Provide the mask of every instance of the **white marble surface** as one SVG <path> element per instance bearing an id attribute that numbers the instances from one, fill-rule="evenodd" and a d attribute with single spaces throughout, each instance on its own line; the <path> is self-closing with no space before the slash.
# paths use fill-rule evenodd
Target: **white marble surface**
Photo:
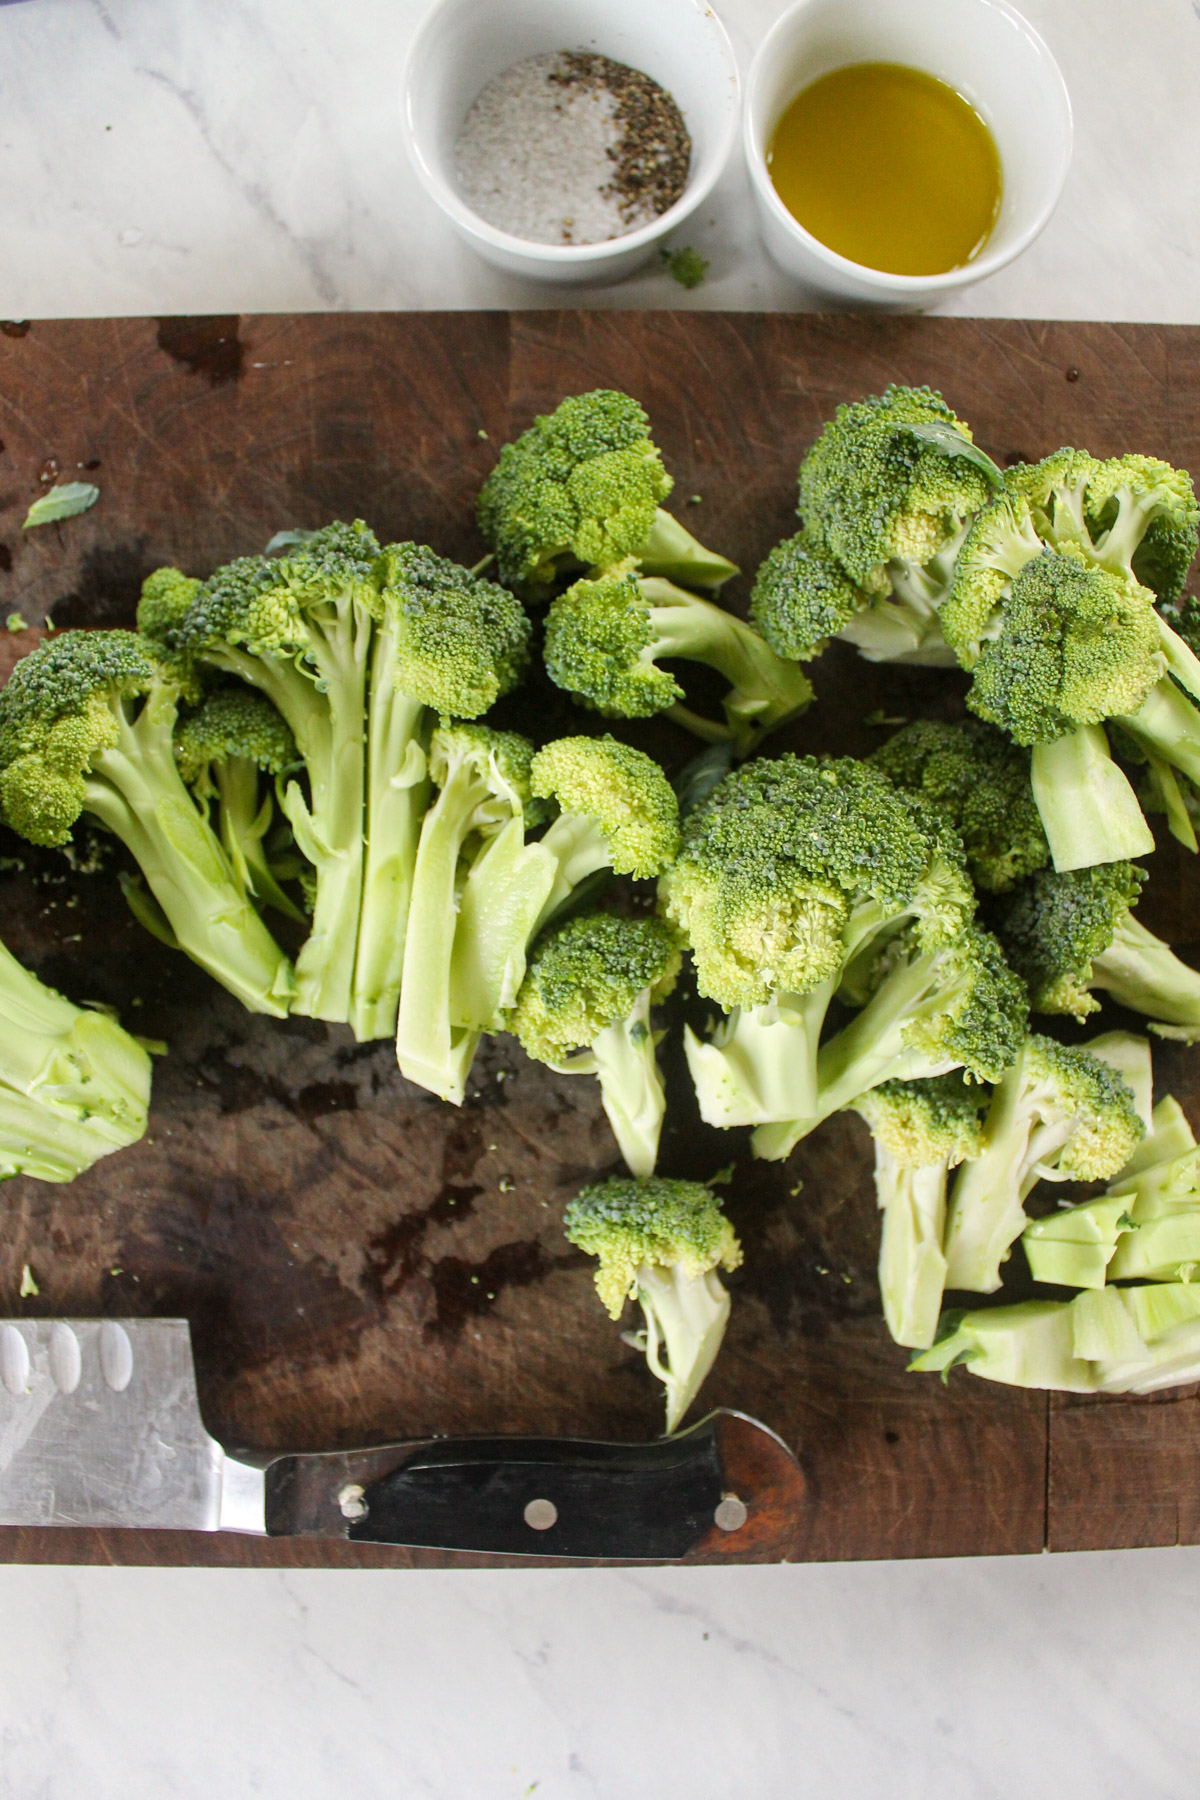
<path id="1" fill-rule="evenodd" d="M 1076 1557 L 719 1571 L 372 1574 L 36 1569 L 0 1571 L 0 1795 L 9 1800 L 469 1800 L 929 1800 L 1188 1800 L 1196 1794 L 1196 1673 L 1200 1665 L 1200 1549 Z"/>
<path id="2" fill-rule="evenodd" d="M 459 243 L 406 164 L 398 123 L 400 70 L 423 0 L 33 0 L 0 8 L 0 317 L 560 304 L 561 293 L 498 275 Z M 1200 17 L 1192 0 L 1021 0 L 1061 63 L 1072 96 L 1077 130 L 1075 159 L 1064 200 L 1040 241 L 1010 269 L 955 298 L 948 310 L 991 315 L 1200 321 Z M 589 305 L 797 308 L 806 298 L 767 262 L 757 240 L 744 174 L 737 161 L 689 237 L 711 261 L 710 280 L 690 296 L 659 271 L 586 296 Z M 744 66 L 783 0 L 717 0 Z"/>

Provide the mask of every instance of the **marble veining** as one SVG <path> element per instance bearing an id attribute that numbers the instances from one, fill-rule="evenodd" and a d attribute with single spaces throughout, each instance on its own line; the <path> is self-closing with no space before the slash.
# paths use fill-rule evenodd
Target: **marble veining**
<path id="1" fill-rule="evenodd" d="M 426 0 L 107 0 L 30 0 L 0 9 L 0 317 L 209 312 L 561 305 L 562 292 L 491 271 L 458 241 L 409 168 L 398 127 L 403 58 Z M 1042 238 L 1012 267 L 950 301 L 944 310 L 981 315 L 1200 321 L 1200 86 L 1200 8 L 1184 0 L 1021 0 L 1062 64 L 1074 105 L 1077 148 L 1064 199 Z M 684 235 L 711 261 L 708 280 L 690 295 L 656 268 L 621 285 L 584 290 L 567 304 L 804 310 L 813 300 L 771 265 L 759 244 L 739 151 L 718 191 Z M 784 0 L 719 0 L 743 69 Z"/>

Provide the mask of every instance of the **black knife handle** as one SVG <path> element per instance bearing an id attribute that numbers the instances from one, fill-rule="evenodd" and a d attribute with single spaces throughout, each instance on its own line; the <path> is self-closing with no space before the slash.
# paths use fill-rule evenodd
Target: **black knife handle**
<path id="1" fill-rule="evenodd" d="M 499 1556 L 599 1561 L 766 1560 L 787 1554 L 804 1483 L 794 1459 L 776 1435 L 743 1415 L 721 1410 L 671 1438 L 636 1445 L 526 1438 L 435 1440 L 354 1452 L 280 1458 L 267 1469 L 267 1527 L 269 1534 L 336 1536 L 362 1542 Z"/>

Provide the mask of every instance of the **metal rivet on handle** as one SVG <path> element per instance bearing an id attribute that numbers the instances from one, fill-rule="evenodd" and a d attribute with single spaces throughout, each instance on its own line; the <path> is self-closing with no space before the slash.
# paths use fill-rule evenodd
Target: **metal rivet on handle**
<path id="1" fill-rule="evenodd" d="M 726 1493 L 714 1511 L 714 1522 L 719 1529 L 726 1532 L 733 1532 L 742 1528 L 747 1521 L 748 1509 L 738 1496 L 731 1493 Z"/>
<path id="2" fill-rule="evenodd" d="M 81 1347 L 74 1331 L 62 1321 L 56 1321 L 52 1326 L 49 1343 L 49 1364 L 51 1376 L 59 1392 L 68 1396 L 76 1390 L 81 1379 L 82 1365 Z"/>
<path id="3" fill-rule="evenodd" d="M 105 1320 L 101 1327 L 99 1347 L 102 1376 L 109 1388 L 116 1393 L 124 1392 L 129 1385 L 133 1375 L 133 1351 L 130 1339 L 123 1327 L 111 1320 Z"/>
<path id="4" fill-rule="evenodd" d="M 535 1498 L 525 1505 L 523 1516 L 526 1524 L 532 1529 L 540 1532 L 548 1530 L 556 1524 L 558 1517 L 558 1509 L 553 1502 L 545 1498 Z"/>
<path id="5" fill-rule="evenodd" d="M 5 1324 L 0 1332 L 0 1380 L 11 1395 L 20 1396 L 28 1392 L 30 1371 L 30 1360 L 28 1348 L 23 1335 L 14 1324 Z"/>
<path id="6" fill-rule="evenodd" d="M 364 1498 L 364 1488 L 359 1484 L 351 1483 L 342 1487 L 338 1494 L 338 1503 L 341 1513 L 347 1520 L 354 1521 L 364 1518 L 369 1510 Z"/>

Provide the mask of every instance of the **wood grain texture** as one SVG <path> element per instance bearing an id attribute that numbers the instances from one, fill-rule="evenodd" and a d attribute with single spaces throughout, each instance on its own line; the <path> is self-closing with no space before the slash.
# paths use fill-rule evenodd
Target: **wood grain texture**
<path id="1" fill-rule="evenodd" d="M 444 1109 L 401 1079 L 389 1044 L 360 1046 L 340 1027 L 254 1019 L 133 924 L 108 873 L 69 882 L 59 860 L 0 841 L 22 866 L 0 872 L 0 934 L 69 994 L 118 1004 L 132 1028 L 168 1039 L 148 1140 L 63 1189 L 17 1180 L 4 1189 L 0 1311 L 183 1314 L 193 1321 L 201 1399 L 210 1427 L 233 1448 L 325 1449 L 440 1432 L 551 1432 L 638 1439 L 661 1428 L 658 1389 L 593 1299 L 590 1263 L 561 1238 L 561 1209 L 579 1185 L 616 1164 L 594 1083 L 532 1066 L 508 1038 L 486 1046 L 465 1108 Z M 836 403 L 896 379 L 938 385 L 1000 461 L 1076 441 L 1101 454 L 1135 446 L 1200 470 L 1200 335 L 1185 328 L 733 315 L 358 315 L 37 324 L 0 345 L 0 612 L 66 624 L 131 622 L 141 578 L 166 559 L 199 574 L 286 526 L 362 514 L 385 536 L 418 537 L 474 560 L 473 498 L 503 439 L 569 391 L 620 384 L 644 401 L 677 482 L 673 504 L 696 532 L 750 569 L 793 524 L 796 461 Z M 714 1134 L 699 1124 L 677 1045 L 667 1058 L 672 1105 L 661 1168 L 702 1177 L 736 1154 L 740 1170 L 727 1204 L 747 1249 L 726 1344 L 703 1398 L 758 1415 L 797 1450 L 806 1479 L 785 1553 L 812 1559 L 1009 1552 L 1200 1539 L 1200 1400 L 1067 1404 L 957 1376 L 948 1384 L 908 1375 L 878 1316 L 870 1139 L 857 1120 L 836 1119 L 780 1166 L 751 1163 L 742 1134 Z M 0 1531 L 0 1558 L 312 1566 L 423 1566 L 481 1561 L 338 1544 L 155 1534 Z M 778 746 L 863 753 L 880 740 L 864 717 L 961 709 L 957 677 L 875 668 L 836 648 L 816 668 L 819 704 Z M 1160 850 L 1140 916 L 1180 946 L 1196 941 L 1197 859 Z M 55 474 L 98 482 L 102 501 L 82 518 L 23 535 L 24 510 Z M 503 718 L 543 736 L 580 725 L 559 694 L 534 679 Z M 1200 1118 L 1200 1089 L 1186 1051 L 1163 1046 L 1158 1077 Z M 678 766 L 695 746 L 663 725 L 621 731 Z M 0 673 L 33 638 L 0 633 Z M 16 1299 L 24 1261 L 42 1288 L 37 1300 Z M 745 577 L 727 591 L 736 608 L 749 593 Z"/>

